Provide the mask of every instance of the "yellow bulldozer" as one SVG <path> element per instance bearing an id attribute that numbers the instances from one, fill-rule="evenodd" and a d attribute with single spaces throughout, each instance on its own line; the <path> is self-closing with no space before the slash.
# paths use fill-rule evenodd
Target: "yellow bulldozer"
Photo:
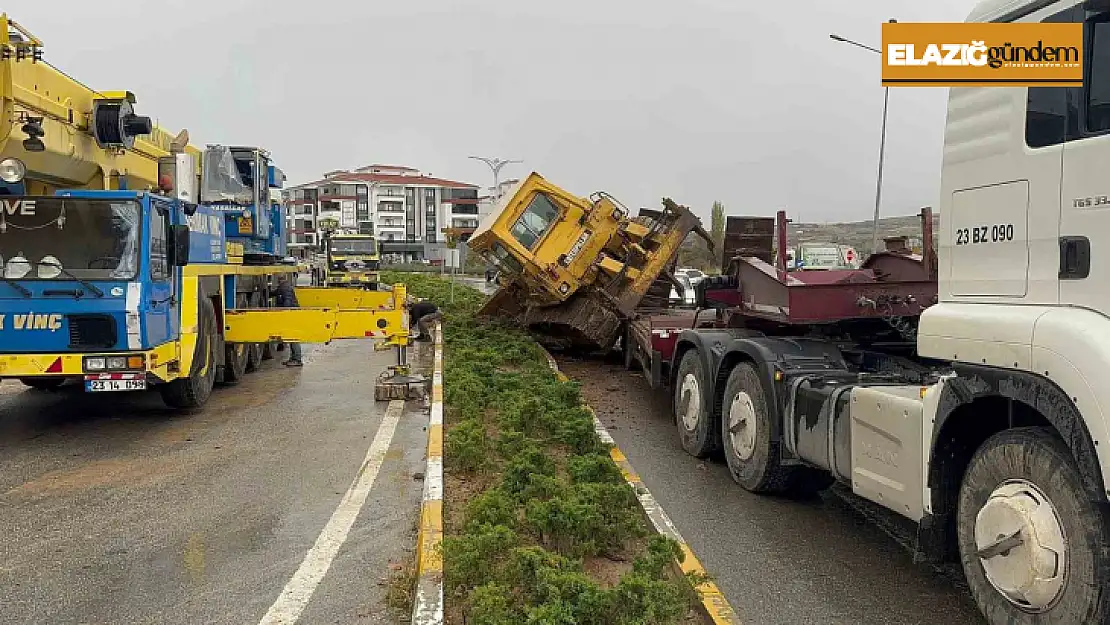
<path id="1" fill-rule="evenodd" d="M 498 289 L 478 314 L 507 317 L 522 325 L 547 344 L 565 348 L 610 349 L 620 335 L 623 324 L 644 307 L 665 307 L 672 288 L 683 289 L 672 273 L 680 245 L 692 231 L 713 245 L 699 219 L 686 207 L 664 198 L 662 210 L 641 209 L 637 217 L 607 193 L 597 192 L 586 198 L 575 196 L 532 172 L 504 195 L 490 215 L 486 217 L 468 241 L 468 248 L 498 269 Z"/>

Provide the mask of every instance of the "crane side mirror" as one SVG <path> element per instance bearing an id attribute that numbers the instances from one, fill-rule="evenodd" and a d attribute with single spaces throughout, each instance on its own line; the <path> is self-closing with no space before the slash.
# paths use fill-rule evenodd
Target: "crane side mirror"
<path id="1" fill-rule="evenodd" d="M 189 263 L 190 251 L 190 231 L 188 225 L 173 225 L 171 228 L 171 249 L 173 266 L 181 267 L 185 266 Z"/>

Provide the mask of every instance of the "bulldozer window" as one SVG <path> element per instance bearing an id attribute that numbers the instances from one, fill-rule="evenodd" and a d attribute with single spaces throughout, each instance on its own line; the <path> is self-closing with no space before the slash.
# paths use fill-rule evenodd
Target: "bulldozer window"
<path id="1" fill-rule="evenodd" d="M 532 250 L 536 243 L 544 234 L 558 216 L 559 210 L 544 193 L 537 193 L 528 207 L 514 225 L 512 231 L 513 236 L 527 249 Z"/>
<path id="2" fill-rule="evenodd" d="M 523 269 L 521 263 L 515 258 L 500 244 L 494 244 L 491 251 L 493 256 L 494 263 L 500 271 L 510 274 L 519 274 Z"/>

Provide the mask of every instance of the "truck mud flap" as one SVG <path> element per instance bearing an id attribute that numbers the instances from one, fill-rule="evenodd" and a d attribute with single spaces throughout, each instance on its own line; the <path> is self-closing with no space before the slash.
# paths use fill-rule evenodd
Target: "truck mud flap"
<path id="1" fill-rule="evenodd" d="M 339 339 L 385 339 L 407 332 L 407 313 L 404 309 L 394 310 L 346 310 L 327 308 L 300 308 L 296 309 L 284 309 L 224 311 L 224 341 L 239 343 L 261 343 L 275 341 L 306 343 L 326 343 Z"/>

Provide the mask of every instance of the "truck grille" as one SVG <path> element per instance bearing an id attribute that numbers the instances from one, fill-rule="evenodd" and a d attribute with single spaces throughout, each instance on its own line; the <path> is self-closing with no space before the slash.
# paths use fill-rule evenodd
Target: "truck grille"
<path id="1" fill-rule="evenodd" d="M 75 314 L 66 316 L 68 323 L 70 342 L 69 348 L 109 348 L 115 346 L 117 339 L 117 329 L 115 321 L 110 315 L 98 314 Z"/>

